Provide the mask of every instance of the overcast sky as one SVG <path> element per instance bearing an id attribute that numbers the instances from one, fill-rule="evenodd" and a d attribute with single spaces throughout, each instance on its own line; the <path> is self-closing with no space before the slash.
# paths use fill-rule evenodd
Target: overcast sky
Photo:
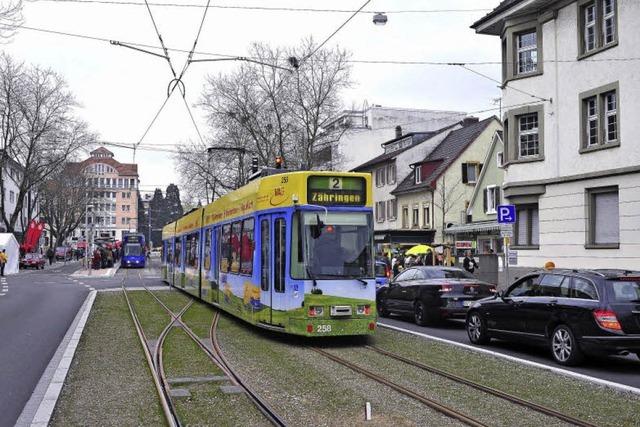
<path id="1" fill-rule="evenodd" d="M 65 77 L 81 105 L 78 112 L 105 141 L 137 142 L 164 100 L 171 75 L 166 60 L 102 42 L 67 37 L 21 29 L 3 49 L 17 59 L 54 69 Z M 351 50 L 354 59 L 465 62 L 500 61 L 499 38 L 475 34 L 468 26 L 488 11 L 458 13 L 389 13 L 387 26 L 373 26 L 371 14 L 359 14 L 329 42 Z M 343 95 L 345 106 L 360 105 L 364 102 L 396 107 L 475 111 L 493 107 L 492 100 L 501 94 L 495 83 L 460 68 L 447 66 L 387 65 L 355 64 L 352 75 L 356 85 Z M 294 12 L 253 10 L 209 9 L 197 51 L 244 56 L 250 42 L 259 41 L 288 46 L 309 35 L 319 41 L 323 40 L 349 18 L 347 13 Z M 29 0 L 24 9 L 25 25 L 122 41 L 159 45 L 152 23 L 144 6 Z M 190 50 L 204 9 L 152 6 L 155 19 L 166 45 L 174 48 Z M 145 145 L 175 144 L 197 137 L 182 100 L 174 94 L 144 141 Z M 149 191 L 179 181 L 170 153 L 141 151 L 137 155 L 142 191 Z M 374 0 L 364 10 L 371 11 L 457 9 L 492 9 L 499 0 Z M 212 4 L 225 5 L 358 9 L 365 0 L 239 0 L 212 0 Z M 239 65 L 233 62 L 192 64 L 184 78 L 188 103 L 198 102 L 207 74 L 228 73 Z M 132 150 L 109 147 L 121 162 L 132 162 Z M 500 71 L 498 65 L 476 65 L 474 69 L 498 78 Z M 152 0 L 156 3 L 206 4 L 206 0 Z M 187 54 L 170 53 L 175 68 L 181 68 Z M 193 109 L 200 127 L 206 133 L 207 127 L 201 112 Z"/>

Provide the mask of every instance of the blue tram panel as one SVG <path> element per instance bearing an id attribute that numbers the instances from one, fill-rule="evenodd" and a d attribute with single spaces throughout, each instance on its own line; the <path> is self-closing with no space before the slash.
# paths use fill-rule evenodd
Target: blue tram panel
<path id="1" fill-rule="evenodd" d="M 130 233 L 123 236 L 123 242 L 122 246 L 123 250 L 123 254 L 121 264 L 122 267 L 129 268 L 135 267 L 144 268 L 146 260 L 145 253 L 145 242 L 144 235 L 140 233 Z"/>

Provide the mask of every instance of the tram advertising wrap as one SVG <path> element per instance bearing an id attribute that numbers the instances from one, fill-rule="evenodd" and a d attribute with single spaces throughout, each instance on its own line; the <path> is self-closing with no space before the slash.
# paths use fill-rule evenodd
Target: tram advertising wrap
<path id="1" fill-rule="evenodd" d="M 369 174 L 328 172 L 292 172 L 272 175 L 258 179 L 202 208 L 197 209 L 163 228 L 163 248 L 162 273 L 164 281 L 253 324 L 285 333 L 310 336 L 359 335 L 374 333 L 376 323 L 371 179 Z"/>
<path id="2" fill-rule="evenodd" d="M 145 242 L 144 235 L 140 233 L 130 233 L 124 235 L 122 240 L 123 250 L 123 254 L 121 262 L 121 266 L 127 268 L 135 267 L 144 268 L 146 259 L 144 251 L 145 247 Z"/>

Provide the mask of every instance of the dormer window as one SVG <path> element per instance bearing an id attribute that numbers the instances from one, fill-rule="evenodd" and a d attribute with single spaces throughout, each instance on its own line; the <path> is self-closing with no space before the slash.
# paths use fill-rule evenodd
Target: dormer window
<path id="1" fill-rule="evenodd" d="M 414 170 L 415 176 L 415 184 L 419 184 L 422 183 L 421 165 L 417 165 Z"/>

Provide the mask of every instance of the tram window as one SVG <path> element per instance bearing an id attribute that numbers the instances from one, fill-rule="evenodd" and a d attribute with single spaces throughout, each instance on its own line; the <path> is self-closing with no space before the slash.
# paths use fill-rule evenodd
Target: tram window
<path id="1" fill-rule="evenodd" d="M 204 239 L 203 262 L 204 270 L 209 272 L 211 265 L 211 242 L 212 244 L 211 235 L 211 229 L 206 229 L 204 233 L 205 238 Z"/>
<path id="2" fill-rule="evenodd" d="M 271 259 L 270 254 L 270 241 L 269 220 L 265 219 L 261 221 L 261 288 L 264 292 L 269 290 L 270 271 L 270 263 Z"/>
<path id="3" fill-rule="evenodd" d="M 235 273 L 239 273 L 240 269 L 240 249 L 241 227 L 241 221 L 236 222 L 232 223 L 231 236 L 231 242 L 230 240 L 231 249 L 230 272 Z"/>
<path id="4" fill-rule="evenodd" d="M 240 256 L 240 273 L 251 275 L 253 268 L 254 236 L 254 218 L 250 218 L 243 221 L 242 226 Z"/>
<path id="5" fill-rule="evenodd" d="M 306 276 L 305 268 L 306 269 L 303 257 L 303 241 L 300 237 L 301 228 L 299 215 L 295 214 L 293 215 L 292 230 L 291 259 L 291 276 L 295 278 L 301 278 Z"/>
<path id="6" fill-rule="evenodd" d="M 181 264 L 181 250 L 182 244 L 180 239 L 175 242 L 175 265 L 179 267 Z"/>
<path id="7" fill-rule="evenodd" d="M 198 268 L 199 254 L 198 247 L 199 237 L 199 233 L 194 233 L 187 236 L 186 241 L 186 246 L 185 250 L 186 258 L 186 266 L 193 268 Z"/>
<path id="8" fill-rule="evenodd" d="M 277 292 L 285 292 L 285 275 L 286 253 L 286 226 L 283 218 L 277 218 L 274 224 L 274 250 L 275 260 L 274 283 L 274 290 Z"/>
<path id="9" fill-rule="evenodd" d="M 220 272 L 228 272 L 229 270 L 231 255 L 231 246 L 230 242 L 231 232 L 231 225 L 227 224 L 222 227 L 222 232 L 220 250 Z"/>

